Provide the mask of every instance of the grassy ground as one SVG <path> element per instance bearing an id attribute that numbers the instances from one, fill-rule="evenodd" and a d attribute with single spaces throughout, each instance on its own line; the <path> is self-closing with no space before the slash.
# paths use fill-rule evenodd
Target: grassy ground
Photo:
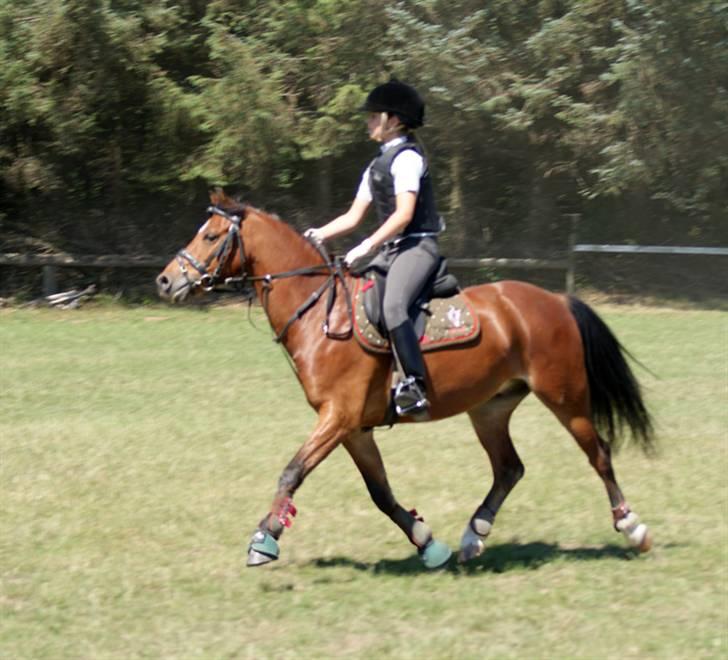
<path id="1" fill-rule="evenodd" d="M 513 433 L 527 473 L 502 510 L 484 555 L 470 565 L 427 573 L 400 532 L 375 509 L 346 453 L 339 449 L 311 475 L 296 497 L 300 515 L 282 540 L 280 562 L 255 570 L 243 566 L 249 534 L 267 509 L 279 473 L 303 440 L 314 419 L 285 360 L 256 312 L 256 331 L 240 309 L 96 308 L 77 311 L 5 310 L 0 319 L 0 658 L 624 658 L 716 658 L 728 656 L 728 313 L 600 307 L 618 336 L 657 377 L 639 371 L 658 424 L 660 455 L 649 460 L 628 447 L 616 457 L 617 477 L 631 504 L 652 529 L 656 546 L 650 555 L 635 557 L 613 531 L 606 494 L 581 452 L 537 401 L 527 400 L 515 416 Z M 456 547 L 466 521 L 488 488 L 490 469 L 465 417 L 378 433 L 394 490 L 404 506 L 417 507 L 443 540 Z"/>

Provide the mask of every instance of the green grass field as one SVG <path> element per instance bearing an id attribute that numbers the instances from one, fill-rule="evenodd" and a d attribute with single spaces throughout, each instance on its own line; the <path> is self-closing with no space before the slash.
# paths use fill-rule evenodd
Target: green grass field
<path id="1" fill-rule="evenodd" d="M 513 434 L 527 472 L 499 515 L 485 554 L 470 565 L 427 573 L 402 534 L 375 508 L 346 452 L 339 448 L 309 478 L 295 498 L 300 513 L 281 541 L 281 561 L 258 569 L 245 568 L 247 539 L 267 509 L 280 473 L 315 422 L 296 381 L 257 310 L 255 330 L 242 310 L 96 307 L 76 311 L 6 310 L 0 313 L 0 658 L 29 658 L 726 658 L 728 649 L 728 313 L 597 307 L 620 339 L 657 377 L 637 369 L 658 425 L 660 455 L 649 459 L 627 446 L 615 459 L 616 472 L 627 499 L 652 530 L 656 546 L 649 555 L 634 556 L 613 529 L 605 491 L 580 450 L 539 403 L 529 397 L 514 417 Z M 439 537 L 456 549 L 464 525 L 490 485 L 490 468 L 465 417 L 378 433 L 393 489 L 404 506 L 418 508 Z"/>

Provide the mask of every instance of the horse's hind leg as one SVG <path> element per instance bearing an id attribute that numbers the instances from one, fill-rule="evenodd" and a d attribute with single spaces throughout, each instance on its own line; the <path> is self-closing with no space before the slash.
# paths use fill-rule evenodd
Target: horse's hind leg
<path id="1" fill-rule="evenodd" d="M 640 522 L 636 514 L 630 510 L 617 483 L 611 460 L 611 447 L 598 433 L 589 412 L 589 406 L 584 396 L 569 397 L 551 396 L 546 392 L 534 391 L 540 400 L 553 412 L 562 424 L 570 433 L 587 456 L 590 463 L 604 483 L 610 501 L 615 529 L 622 532 L 630 544 L 641 552 L 646 552 L 651 548 L 652 540 L 647 526 Z"/>
<path id="2" fill-rule="evenodd" d="M 493 483 L 487 495 L 470 520 L 461 539 L 459 561 L 465 562 L 483 553 L 485 540 L 489 534 L 496 515 L 507 496 L 524 474 L 524 467 L 513 445 L 509 432 L 509 423 L 512 413 L 529 391 L 525 383 L 518 383 L 480 406 L 468 412 L 473 426 L 482 445 L 489 457 L 493 473 Z"/>
<path id="3" fill-rule="evenodd" d="M 397 502 L 390 488 L 381 456 L 371 430 L 363 430 L 351 434 L 343 443 L 354 461 L 364 480 L 370 495 L 376 506 L 394 522 L 405 534 L 412 544 L 416 546 L 425 566 L 429 568 L 436 568 L 445 564 L 451 556 L 451 552 L 447 545 L 433 539 L 431 530 L 415 510 L 407 511 Z"/>

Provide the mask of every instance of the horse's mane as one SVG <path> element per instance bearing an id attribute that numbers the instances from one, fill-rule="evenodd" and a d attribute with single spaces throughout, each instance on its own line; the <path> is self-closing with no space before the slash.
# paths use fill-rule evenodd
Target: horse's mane
<path id="1" fill-rule="evenodd" d="M 320 258 L 319 254 L 313 246 L 303 238 L 300 231 L 282 219 L 276 214 L 256 207 L 247 202 L 226 195 L 221 188 L 217 188 L 210 192 L 210 199 L 211 203 L 228 213 L 238 215 L 243 218 L 247 218 L 253 216 L 257 216 L 262 219 L 272 221 L 284 233 L 297 237 L 300 241 L 302 246 L 307 254 Z"/>
<path id="2" fill-rule="evenodd" d="M 275 213 L 267 211 L 243 202 L 241 204 L 244 208 L 246 214 L 253 213 L 268 219 L 280 222 L 285 225 L 290 227 L 287 222 L 281 219 L 279 215 Z"/>
<path id="3" fill-rule="evenodd" d="M 281 218 L 276 214 L 248 205 L 246 208 L 246 219 L 255 216 L 268 222 L 270 226 L 275 228 L 275 232 L 282 236 L 289 246 L 293 247 L 294 244 L 302 250 L 301 256 L 306 255 L 313 258 L 318 262 L 321 258 L 320 252 L 313 246 L 311 242 L 304 238 L 302 234 L 297 228 Z"/>

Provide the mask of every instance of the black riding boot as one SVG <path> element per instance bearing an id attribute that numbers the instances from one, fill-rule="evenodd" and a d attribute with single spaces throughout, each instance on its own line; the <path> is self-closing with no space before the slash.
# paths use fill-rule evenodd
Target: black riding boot
<path id="1" fill-rule="evenodd" d="M 425 372 L 425 366 L 417 337 L 411 322 L 408 321 L 389 331 L 389 335 L 395 356 L 404 375 L 404 379 L 397 384 L 394 394 L 394 400 L 397 414 L 401 416 L 410 416 L 416 419 L 429 419 L 429 403 L 426 397 Z"/>

